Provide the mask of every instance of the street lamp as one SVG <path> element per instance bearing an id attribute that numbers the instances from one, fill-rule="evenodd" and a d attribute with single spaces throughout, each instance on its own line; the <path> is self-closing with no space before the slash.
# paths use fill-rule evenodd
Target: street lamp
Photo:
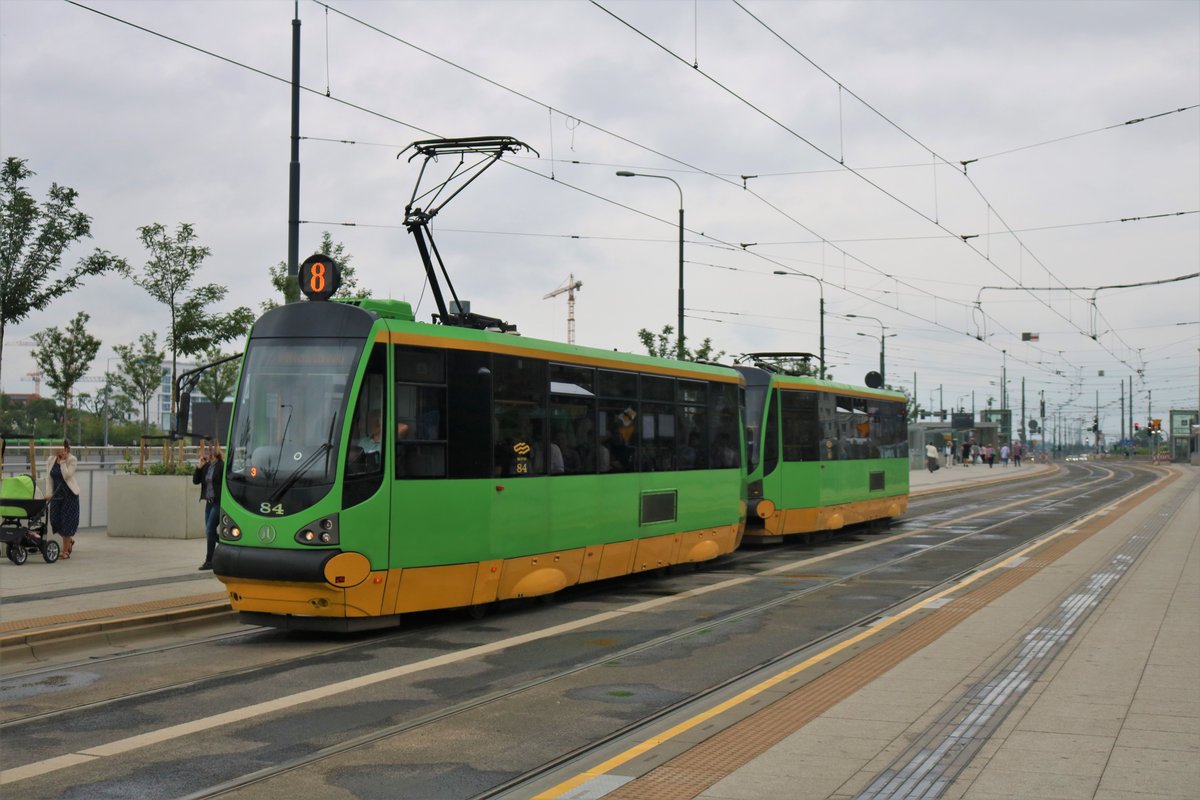
<path id="1" fill-rule="evenodd" d="M 857 332 L 857 335 L 878 340 L 880 343 L 880 371 L 881 377 L 885 375 L 885 344 L 886 338 L 893 338 L 898 334 L 885 334 L 881 336 Z"/>
<path id="2" fill-rule="evenodd" d="M 684 218 L 683 196 L 681 187 L 674 179 L 667 176 L 634 172 L 625 170 L 616 171 L 616 176 L 625 177 L 641 177 L 656 178 L 670 181 L 675 185 L 680 194 L 679 219 L 679 254 L 678 303 L 677 358 L 684 361 Z"/>
<path id="3" fill-rule="evenodd" d="M 861 318 L 873 320 L 881 325 L 881 332 L 879 337 L 871 337 L 879 339 L 881 345 L 880 356 L 880 374 L 883 381 L 886 385 L 885 351 L 884 339 L 896 336 L 896 334 L 886 334 L 886 326 L 877 318 L 871 316 L 848 313 L 843 316 L 856 319 Z M 868 334 L 859 333 L 859 335 L 867 336 Z"/>
<path id="4" fill-rule="evenodd" d="M 820 379 L 824 380 L 826 375 L 825 356 L 825 304 L 823 292 L 823 280 L 807 273 L 793 271 L 775 270 L 773 274 L 784 276 L 795 276 L 811 278 L 819 284 L 819 359 L 820 363 L 819 372 Z"/>

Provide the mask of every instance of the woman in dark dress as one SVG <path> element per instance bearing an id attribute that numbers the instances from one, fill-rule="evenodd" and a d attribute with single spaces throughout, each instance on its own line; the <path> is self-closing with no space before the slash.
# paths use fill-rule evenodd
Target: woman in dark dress
<path id="1" fill-rule="evenodd" d="M 71 557 L 80 517 L 79 486 L 74 477 L 78 466 L 77 458 L 71 454 L 69 441 L 64 439 L 62 448 L 51 456 L 47 463 L 47 474 L 49 478 L 49 519 L 52 530 L 61 536 L 63 543 L 60 558 L 67 559 Z"/>

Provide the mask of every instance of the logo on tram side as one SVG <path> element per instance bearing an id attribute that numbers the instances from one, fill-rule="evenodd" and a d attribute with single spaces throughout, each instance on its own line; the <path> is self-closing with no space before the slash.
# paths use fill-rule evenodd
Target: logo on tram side
<path id="1" fill-rule="evenodd" d="M 258 534 L 260 541 L 266 544 L 269 544 L 274 542 L 276 538 L 276 529 L 271 525 L 264 525 L 259 530 Z"/>

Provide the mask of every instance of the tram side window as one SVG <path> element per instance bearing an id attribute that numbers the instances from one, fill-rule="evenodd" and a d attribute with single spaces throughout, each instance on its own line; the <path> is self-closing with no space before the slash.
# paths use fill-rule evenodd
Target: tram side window
<path id="1" fill-rule="evenodd" d="M 907 421 L 905 404 L 898 402 L 882 402 L 880 406 L 880 414 L 882 419 L 881 432 L 881 445 L 880 452 L 882 458 L 900 458 L 907 457 L 908 452 L 907 443 Z"/>
<path id="2" fill-rule="evenodd" d="M 459 479 L 491 478 L 494 473 L 492 431 L 492 357 L 489 353 L 470 350 L 447 350 L 447 382 L 448 386 L 446 431 L 448 439 L 448 474 L 450 478 Z"/>
<path id="3" fill-rule="evenodd" d="M 702 405 L 682 405 L 677 408 L 678 435 L 677 460 L 677 469 L 683 470 L 708 469 L 711 446 L 707 407 Z"/>
<path id="4" fill-rule="evenodd" d="M 597 384 L 598 403 L 597 426 L 598 443 L 597 456 L 597 471 L 601 473 L 618 472 L 632 472 L 638 469 L 639 452 L 638 419 L 639 415 L 638 392 L 638 374 L 601 369 L 597 371 Z"/>
<path id="5" fill-rule="evenodd" d="M 763 433 L 763 420 L 765 413 L 766 386 L 749 386 L 744 389 L 745 397 L 744 406 L 746 410 L 746 427 L 747 471 L 752 472 L 757 468 L 761 453 L 761 441 Z"/>
<path id="6" fill-rule="evenodd" d="M 496 475 L 506 477 L 526 477 L 546 474 L 549 467 L 548 449 L 546 445 L 547 399 L 547 362 L 526 358 L 497 355 L 493 357 L 493 417 L 494 439 L 493 467 Z"/>
<path id="7" fill-rule="evenodd" d="M 642 402 L 641 407 L 641 453 L 640 470 L 644 472 L 676 470 L 676 433 L 675 406 L 670 404 Z"/>
<path id="8" fill-rule="evenodd" d="M 769 398 L 763 442 L 763 476 L 769 475 L 775 470 L 779 460 L 779 410 L 778 391 L 772 390 Z"/>
<path id="9" fill-rule="evenodd" d="M 818 411 L 817 393 L 808 391 L 787 391 L 781 393 L 782 409 L 783 460 L 791 462 L 815 461 L 820 460 L 820 430 Z"/>
<path id="10" fill-rule="evenodd" d="M 714 383 L 710 384 L 709 399 L 709 418 L 712 430 L 709 466 L 715 469 L 735 468 L 740 466 L 739 423 L 738 402 L 740 387 L 734 384 Z"/>
<path id="11" fill-rule="evenodd" d="M 675 382 L 673 378 L 642 375 L 640 379 L 640 397 L 642 401 L 640 408 L 641 449 L 639 467 L 644 472 L 673 470 L 677 468 L 677 432 L 675 416 Z"/>
<path id="12" fill-rule="evenodd" d="M 679 405 L 676 410 L 678 432 L 676 468 L 680 470 L 707 469 L 710 461 L 709 457 L 712 446 L 712 432 L 709 427 L 708 406 L 709 384 L 704 381 L 680 379 L 676 383 Z"/>
<path id="13" fill-rule="evenodd" d="M 384 433 L 387 420 L 385 401 L 386 375 L 386 345 L 378 344 L 372 347 L 351 421 L 351 435 L 348 443 L 343 488 L 343 504 L 347 507 L 358 504 L 373 495 L 382 483 L 387 439 Z"/>
<path id="14" fill-rule="evenodd" d="M 550 364 L 550 474 L 573 474 L 594 473 L 596 469 L 596 427 L 595 372 L 594 368 L 569 365 Z"/>
<path id="15" fill-rule="evenodd" d="M 419 348 L 397 347 L 395 354 L 395 380 L 394 392 L 395 406 L 396 478 L 444 478 L 447 474 L 446 443 L 447 397 L 445 351 Z"/>
<path id="16" fill-rule="evenodd" d="M 818 393 L 818 413 L 821 430 L 821 460 L 826 461 L 839 459 L 844 446 L 840 445 L 839 418 L 843 413 L 848 413 L 839 408 L 838 399 L 834 394 Z"/>

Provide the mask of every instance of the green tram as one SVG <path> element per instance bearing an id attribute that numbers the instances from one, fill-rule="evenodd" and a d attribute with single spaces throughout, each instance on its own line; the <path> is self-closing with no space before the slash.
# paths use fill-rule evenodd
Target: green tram
<path id="1" fill-rule="evenodd" d="M 230 429 L 228 464 L 213 568 L 245 622 L 308 629 L 346 630 L 395 624 L 399 614 L 440 608 L 479 607 L 497 600 L 545 595 L 574 584 L 715 558 L 738 548 L 746 515 L 741 375 L 732 368 L 643 357 L 536 340 L 493 331 L 415 322 L 408 303 L 370 299 L 350 302 L 313 300 L 277 307 L 257 320 L 248 339 Z"/>
<path id="2" fill-rule="evenodd" d="M 245 622 L 295 628 L 345 630 L 393 625 L 405 613 L 456 607 L 477 609 L 495 601 L 548 595 L 571 585 L 716 558 L 739 548 L 744 535 L 765 538 L 829 529 L 904 513 L 908 489 L 903 395 L 794 377 L 766 358 L 737 368 L 629 355 L 518 337 L 506 321 L 469 312 L 459 300 L 429 227 L 444 206 L 502 155 L 530 147 L 509 136 L 414 141 L 410 160 L 424 158 L 405 216 L 438 310 L 433 323 L 417 323 L 408 303 L 382 300 L 330 301 L 340 281 L 337 263 L 319 254 L 299 265 L 297 280 L 308 301 L 277 307 L 254 323 L 245 352 L 229 432 L 227 465 L 213 568 Z M 440 156 L 451 175 L 424 192 L 422 183 Z M 181 392 L 176 431 L 187 432 L 188 390 Z M 176 387 L 191 386 L 211 364 L 180 377 Z"/>
<path id="3" fill-rule="evenodd" d="M 784 364 L 803 354 L 769 353 L 745 355 L 753 365 L 736 367 L 746 380 L 748 519 L 745 536 L 748 541 L 768 541 L 787 535 L 839 530 L 844 526 L 894 518 L 907 511 L 909 488 L 906 399 L 902 393 L 840 384 L 787 374 Z M 876 382 L 877 373 L 870 373 L 867 381 Z"/>

